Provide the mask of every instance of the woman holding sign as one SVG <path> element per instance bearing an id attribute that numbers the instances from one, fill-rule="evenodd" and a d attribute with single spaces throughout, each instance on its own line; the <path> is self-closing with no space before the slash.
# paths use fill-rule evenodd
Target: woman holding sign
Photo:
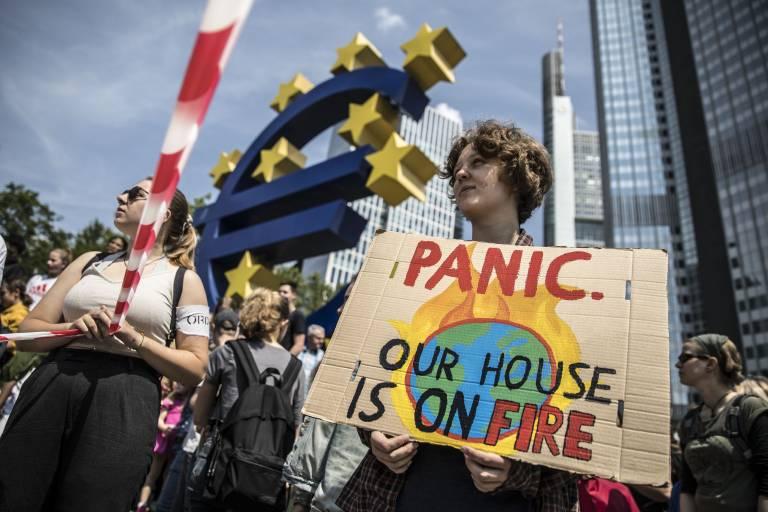
<path id="1" fill-rule="evenodd" d="M 768 413 L 768 403 L 758 396 L 738 393 L 737 386 L 743 379 L 741 360 L 737 347 L 726 336 L 715 334 L 702 334 L 687 340 L 676 365 L 682 383 L 696 389 L 704 403 L 687 413 L 680 428 L 682 453 L 680 512 L 709 511 L 768 511 Z"/>
<path id="2" fill-rule="evenodd" d="M 17 344 L 20 350 L 50 353 L 23 388 L 0 443 L 0 510 L 128 510 L 140 487 L 151 461 L 160 402 L 159 375 L 193 386 L 201 380 L 207 360 L 208 326 L 208 307 L 202 283 L 192 268 L 197 239 L 188 215 L 188 204 L 183 194 L 177 191 L 166 213 L 165 220 L 146 265 L 123 328 L 112 337 L 107 332 L 126 268 L 127 253 L 104 254 L 86 253 L 71 264 L 20 327 L 21 332 L 79 329 L 83 337 L 22 341 Z M 118 195 L 114 224 L 124 235 L 134 238 L 152 183 L 148 178 Z M 168 345 L 175 339 L 175 348 Z"/>
<path id="3" fill-rule="evenodd" d="M 465 447 L 461 451 L 448 447 L 414 443 L 406 434 L 390 438 L 381 432 L 366 433 L 371 449 L 336 502 L 346 512 L 379 511 L 411 512 L 427 510 L 519 511 L 568 511 L 577 509 L 577 490 L 574 477 L 566 473 L 510 460 L 501 456 Z M 468 131 L 454 142 L 440 176 L 449 180 L 458 207 L 472 225 L 473 240 L 500 244 L 533 245 L 533 239 L 520 227 L 541 204 L 552 183 L 552 171 L 546 149 L 517 127 L 486 120 Z"/>

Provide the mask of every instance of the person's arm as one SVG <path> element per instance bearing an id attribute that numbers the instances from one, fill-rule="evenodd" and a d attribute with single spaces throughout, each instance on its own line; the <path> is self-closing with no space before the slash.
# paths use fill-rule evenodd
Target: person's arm
<path id="1" fill-rule="evenodd" d="M 293 334 L 293 344 L 289 350 L 294 356 L 298 356 L 305 348 L 306 319 L 301 311 L 296 310 L 292 316 L 291 314 L 291 331 Z"/>
<path id="2" fill-rule="evenodd" d="M 145 361 L 162 375 L 189 386 L 195 386 L 203 378 L 208 356 L 208 337 L 200 335 L 189 335 L 177 330 L 175 348 L 167 347 L 163 344 L 146 340 L 142 341 L 144 335 L 137 331 L 126 322 L 116 336 L 128 346 L 136 350 Z M 179 301 L 179 306 L 194 305 L 207 305 L 207 300 L 202 283 L 198 275 L 188 270 L 184 277 L 183 291 Z"/>
<path id="3" fill-rule="evenodd" d="M 158 419 L 158 430 L 163 434 L 167 433 L 170 429 L 165 422 L 165 418 L 167 417 L 168 412 L 167 408 L 163 407 L 160 412 Z"/>
<path id="4" fill-rule="evenodd" d="M 753 421 L 748 433 L 747 440 L 748 444 L 752 451 L 752 457 L 750 461 L 750 468 L 756 476 L 758 480 L 758 491 L 759 497 L 757 510 L 760 512 L 768 512 L 768 412 L 763 412 Z"/>
<path id="5" fill-rule="evenodd" d="M 295 504 L 308 510 L 317 488 L 325 475 L 328 454 L 336 426 L 335 424 L 309 417 L 302 427 L 294 448 L 287 457 L 283 470 L 283 479 L 293 486 L 295 494 L 294 499 Z"/>
<path id="6" fill-rule="evenodd" d="M 645 497 L 655 502 L 663 503 L 668 501 L 671 497 L 671 484 L 668 483 L 663 486 L 658 487 L 649 485 L 627 485 Z"/>
<path id="7" fill-rule="evenodd" d="M 305 374 L 303 368 L 300 367 L 294 386 L 294 390 L 292 400 L 292 405 L 294 416 L 294 420 L 297 437 L 302 421 L 302 410 L 306 396 L 306 391 Z"/>
<path id="8" fill-rule="evenodd" d="M 694 495 L 689 493 L 681 492 L 680 497 L 679 507 L 680 512 L 695 512 L 696 508 L 694 499 Z"/>
<path id="9" fill-rule="evenodd" d="M 4 382 L 0 386 L 0 410 L 3 406 L 10 395 L 13 387 L 17 381 L 13 380 L 8 381 Z"/>
<path id="10" fill-rule="evenodd" d="M 28 332 L 62 330 L 77 328 L 83 332 L 85 337 L 93 338 L 99 335 L 98 330 L 90 330 L 86 324 L 94 326 L 95 322 L 87 313 L 74 322 L 61 322 L 64 299 L 69 290 L 80 280 L 84 265 L 98 253 L 94 251 L 83 254 L 64 269 L 52 287 L 43 297 L 36 307 L 32 309 L 19 327 L 19 332 Z M 71 343 L 72 339 L 59 339 L 17 341 L 18 350 L 30 352 L 48 352 Z"/>
<path id="11" fill-rule="evenodd" d="M 193 411 L 193 421 L 198 432 L 202 432 L 208 423 L 212 409 L 216 401 L 217 386 L 206 380 L 200 387 L 197 392 L 197 397 Z"/>

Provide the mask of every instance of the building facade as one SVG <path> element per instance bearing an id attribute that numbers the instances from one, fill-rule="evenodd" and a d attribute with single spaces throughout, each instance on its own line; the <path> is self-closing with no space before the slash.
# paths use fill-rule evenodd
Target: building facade
<path id="1" fill-rule="evenodd" d="M 670 61 L 690 190 L 690 201 L 699 250 L 700 288 L 706 329 L 726 334 L 741 346 L 748 372 L 768 375 L 768 56 L 768 4 L 762 0 L 670 0 L 662 3 Z"/>
<path id="2" fill-rule="evenodd" d="M 590 0 L 601 160 L 606 246 L 622 248 L 654 248 L 666 250 L 669 258 L 668 288 L 671 385 L 671 399 L 674 416 L 681 416 L 688 402 L 687 390 L 680 382 L 674 363 L 681 350 L 683 339 L 698 331 L 701 316 L 696 293 L 697 259 L 696 246 L 673 88 L 669 67 L 660 0 Z"/>
<path id="3" fill-rule="evenodd" d="M 570 98 L 565 94 L 565 89 L 562 35 L 562 26 L 558 25 L 558 48 L 545 54 L 542 61 L 543 142 L 549 153 L 555 178 L 553 185 L 545 199 L 544 224 L 544 241 L 546 246 L 568 246 L 572 247 L 576 245 L 575 219 L 574 148 L 574 126 L 575 122 L 573 106 Z"/>
<path id="4" fill-rule="evenodd" d="M 421 202 L 412 197 L 395 207 L 390 207 L 377 195 L 351 202 L 351 207 L 369 221 L 356 247 L 305 260 L 302 268 L 303 274 L 319 273 L 327 284 L 336 287 L 348 283 L 359 270 L 376 230 L 383 229 L 390 231 L 417 233 L 435 237 L 450 238 L 462 234 L 462 219 L 449 195 L 451 191 L 447 181 L 435 176 L 427 183 L 425 201 Z M 421 120 L 417 122 L 405 115 L 401 115 L 399 133 L 406 142 L 417 145 L 439 168 L 444 163 L 453 139 L 462 132 L 463 124 L 457 113 L 445 114 L 445 110 L 428 106 Z M 334 133 L 331 138 L 328 156 L 333 157 L 350 150 L 349 144 Z"/>
<path id="5" fill-rule="evenodd" d="M 603 207 L 602 186 L 600 158 L 599 133 L 592 131 L 582 131 L 576 130 L 573 134 L 575 217 L 575 238 L 577 247 L 605 247 L 605 239 L 603 219 Z"/>

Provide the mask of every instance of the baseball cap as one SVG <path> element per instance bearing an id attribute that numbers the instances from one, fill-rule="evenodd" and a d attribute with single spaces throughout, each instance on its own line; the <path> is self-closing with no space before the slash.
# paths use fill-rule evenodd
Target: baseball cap
<path id="1" fill-rule="evenodd" d="M 239 323 L 239 318 L 238 314 L 234 311 L 230 309 L 223 309 L 217 313 L 214 318 L 214 326 L 217 328 L 232 329 L 232 330 L 236 329 Z"/>

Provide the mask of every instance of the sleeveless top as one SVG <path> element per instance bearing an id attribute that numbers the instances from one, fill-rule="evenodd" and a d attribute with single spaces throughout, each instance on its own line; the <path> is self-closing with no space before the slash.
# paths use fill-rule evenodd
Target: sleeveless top
<path id="1" fill-rule="evenodd" d="M 687 413 L 681 432 L 685 460 L 697 483 L 696 492 L 694 497 L 697 511 L 706 512 L 723 512 L 752 511 L 756 510 L 758 497 L 758 483 L 745 455 L 736 445 L 731 437 L 727 434 L 726 417 L 735 397 L 727 402 L 717 415 L 706 419 L 702 417 L 702 406 Z M 755 396 L 745 396 L 740 405 L 740 410 L 744 432 L 739 433 L 746 438 L 756 418 L 768 409 L 768 403 Z"/>
<path id="2" fill-rule="evenodd" d="M 177 268 L 169 264 L 167 258 L 162 258 L 147 272 L 143 273 L 130 306 L 126 319 L 135 329 L 143 333 L 146 337 L 145 343 L 152 341 L 164 344 L 171 323 L 173 284 Z M 69 291 L 63 301 L 63 315 L 66 322 L 73 321 L 89 311 L 102 305 L 114 310 L 122 285 L 122 276 L 116 280 L 106 277 L 102 271 L 125 253 L 120 252 L 105 258 L 86 269 L 81 278 Z M 115 335 L 99 340 L 94 340 L 84 337 L 76 339 L 64 348 L 88 349 L 135 357 L 139 357 L 136 351 L 126 346 Z"/>

